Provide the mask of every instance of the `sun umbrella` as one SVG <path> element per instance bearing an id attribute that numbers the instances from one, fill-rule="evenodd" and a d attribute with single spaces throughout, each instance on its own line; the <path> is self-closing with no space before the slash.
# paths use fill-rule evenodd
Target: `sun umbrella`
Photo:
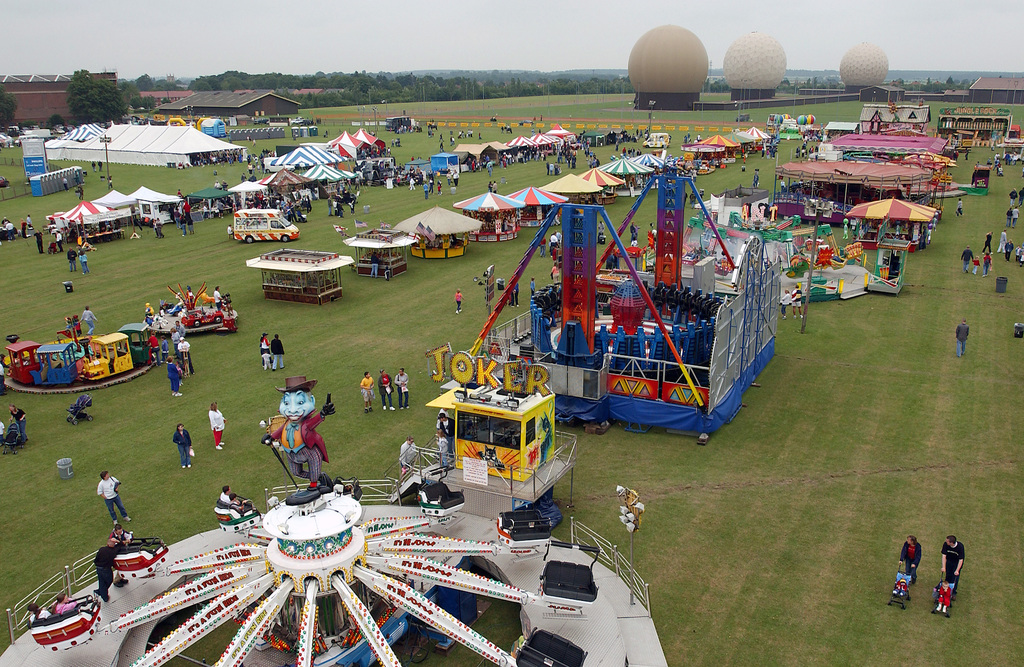
<path id="1" fill-rule="evenodd" d="M 557 194 L 533 187 L 529 187 L 509 195 L 509 198 L 522 202 L 528 206 L 548 206 L 557 204 L 567 202 L 568 198 Z"/>
<path id="2" fill-rule="evenodd" d="M 716 134 L 697 143 L 707 146 L 714 146 L 730 148 L 739 146 L 738 143 L 719 134 Z"/>
<path id="3" fill-rule="evenodd" d="M 919 222 L 926 222 L 933 219 L 937 211 L 933 208 L 901 200 L 892 198 L 885 200 L 863 203 L 853 207 L 847 214 L 847 218 L 876 219 L 888 219 L 900 221 Z"/>
<path id="4" fill-rule="evenodd" d="M 640 165 L 627 159 L 619 159 L 608 163 L 597 168 L 607 174 L 613 174 L 618 176 L 647 174 L 655 171 L 652 167 Z"/>
<path id="5" fill-rule="evenodd" d="M 640 155 L 629 159 L 633 162 L 638 165 L 659 169 L 665 167 L 665 160 L 662 159 L 652 154 L 642 154 Z"/>
<path id="6" fill-rule="evenodd" d="M 467 211 L 501 211 L 522 208 L 526 205 L 522 202 L 494 193 L 488 193 L 469 199 L 463 200 L 454 204 L 455 208 Z"/>
<path id="7" fill-rule="evenodd" d="M 530 138 L 523 136 L 517 136 L 505 144 L 506 146 L 514 148 L 515 147 L 531 147 L 537 144 Z"/>
<path id="8" fill-rule="evenodd" d="M 584 180 L 600 187 L 612 187 L 624 184 L 626 182 L 597 168 L 593 168 L 583 173 L 580 177 Z"/>

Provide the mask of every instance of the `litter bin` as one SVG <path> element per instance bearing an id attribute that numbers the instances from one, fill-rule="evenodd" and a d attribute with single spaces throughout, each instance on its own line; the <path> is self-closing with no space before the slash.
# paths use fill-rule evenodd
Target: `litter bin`
<path id="1" fill-rule="evenodd" d="M 66 293 L 72 293 L 73 291 L 73 282 L 71 281 L 64 281 L 63 283 Z"/>
<path id="2" fill-rule="evenodd" d="M 365 214 L 369 214 L 370 212 L 370 205 L 364 205 L 363 208 L 363 213 Z"/>
<path id="3" fill-rule="evenodd" d="M 1014 328 L 1014 337 L 1019 338 L 1024 338 L 1024 323 L 1015 323 Z"/>
<path id="4" fill-rule="evenodd" d="M 505 287 L 505 279 L 500 277 L 496 279 L 496 281 L 497 289 L 500 291 L 504 291 Z"/>
<path id="5" fill-rule="evenodd" d="M 71 479 L 74 475 L 72 467 L 72 458 L 61 458 L 56 462 L 58 469 L 60 479 L 65 480 Z"/>
<path id="6" fill-rule="evenodd" d="M 1005 293 L 1007 284 L 1007 277 L 997 277 L 996 282 L 996 293 Z"/>

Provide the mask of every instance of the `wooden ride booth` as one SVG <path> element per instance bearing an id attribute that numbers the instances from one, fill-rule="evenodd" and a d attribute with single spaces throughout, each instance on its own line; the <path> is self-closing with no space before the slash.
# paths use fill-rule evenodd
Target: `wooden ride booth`
<path id="1" fill-rule="evenodd" d="M 390 279 L 407 271 L 408 265 L 409 247 L 417 244 L 417 239 L 413 236 L 401 231 L 379 229 L 360 232 L 353 237 L 343 239 L 346 245 L 355 249 L 357 254 L 354 266 L 357 275 Z"/>
<path id="2" fill-rule="evenodd" d="M 614 204 L 617 198 L 617 188 L 625 184 L 625 180 L 597 168 L 593 168 L 582 174 L 579 178 L 601 188 L 600 192 L 596 193 L 595 200 L 596 204 L 604 206 Z"/>
<path id="3" fill-rule="evenodd" d="M 415 236 L 415 243 L 409 247 L 411 256 L 426 259 L 448 259 L 464 255 L 468 248 L 470 234 L 480 230 L 482 224 L 479 220 L 461 215 L 435 205 L 429 210 L 411 217 L 393 226 L 393 230 Z"/>
<path id="4" fill-rule="evenodd" d="M 331 252 L 291 249 L 278 249 L 246 261 L 246 266 L 261 270 L 264 299 L 309 303 L 320 305 L 342 297 L 341 269 L 354 263 L 353 257 Z"/>
<path id="5" fill-rule="evenodd" d="M 913 245 L 911 241 L 898 238 L 891 238 L 887 237 L 877 242 L 875 262 L 866 287 L 867 291 L 898 295 L 902 289 L 907 261 L 913 249 Z"/>
<path id="6" fill-rule="evenodd" d="M 525 207 L 525 203 L 494 193 L 489 192 L 483 195 L 455 203 L 454 207 L 463 211 L 463 215 L 474 219 L 480 222 L 480 228 L 473 232 L 469 232 L 469 238 L 474 241 L 489 242 L 497 242 L 511 240 L 516 238 L 520 229 L 521 209 Z"/>
<path id="7" fill-rule="evenodd" d="M 477 389 L 453 389 L 427 404 L 431 408 L 444 409 L 455 422 L 456 435 L 454 446 L 456 469 L 464 470 L 466 458 L 486 462 L 488 475 L 521 482 L 529 479 L 540 466 L 552 456 L 554 449 L 554 393 L 543 396 L 537 393 L 525 395 L 485 387 Z"/>

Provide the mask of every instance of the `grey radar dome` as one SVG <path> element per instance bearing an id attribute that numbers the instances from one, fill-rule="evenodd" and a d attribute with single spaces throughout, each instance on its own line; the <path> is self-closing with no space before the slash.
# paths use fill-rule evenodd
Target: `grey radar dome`
<path id="1" fill-rule="evenodd" d="M 698 97 L 708 75 L 708 58 L 706 49 L 700 40 L 693 32 L 676 25 L 663 25 L 646 32 L 636 42 L 629 56 L 628 69 L 630 80 L 637 94 L 636 103 L 637 108 L 690 109 Z"/>
<path id="2" fill-rule="evenodd" d="M 725 79 L 731 88 L 737 90 L 773 90 L 778 87 L 785 75 L 787 63 L 786 54 L 781 44 L 774 38 L 764 33 L 753 32 L 737 38 L 729 47 L 724 57 L 723 64 Z"/>
<path id="3" fill-rule="evenodd" d="M 889 66 L 888 59 L 884 51 L 876 45 L 864 42 L 849 49 L 842 58 L 840 65 L 840 77 L 845 87 L 860 87 L 880 85 L 884 82 L 888 74 Z"/>

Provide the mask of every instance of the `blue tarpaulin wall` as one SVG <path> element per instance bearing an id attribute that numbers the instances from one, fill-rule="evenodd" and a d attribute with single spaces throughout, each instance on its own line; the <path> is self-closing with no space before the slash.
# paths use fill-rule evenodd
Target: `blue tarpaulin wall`
<path id="1" fill-rule="evenodd" d="M 775 354 L 773 337 L 737 380 L 711 413 L 707 414 L 693 407 L 610 394 L 597 401 L 579 398 L 556 396 L 556 416 L 561 422 L 573 417 L 589 422 L 600 422 L 610 418 L 627 422 L 698 433 L 711 433 L 732 420 L 738 412 L 742 403 L 742 395 Z"/>
<path id="2" fill-rule="evenodd" d="M 449 167 L 458 165 L 459 160 L 457 155 L 444 152 L 446 153 L 440 153 L 430 156 L 430 162 L 431 170 L 435 172 L 440 172 L 447 171 Z"/>

